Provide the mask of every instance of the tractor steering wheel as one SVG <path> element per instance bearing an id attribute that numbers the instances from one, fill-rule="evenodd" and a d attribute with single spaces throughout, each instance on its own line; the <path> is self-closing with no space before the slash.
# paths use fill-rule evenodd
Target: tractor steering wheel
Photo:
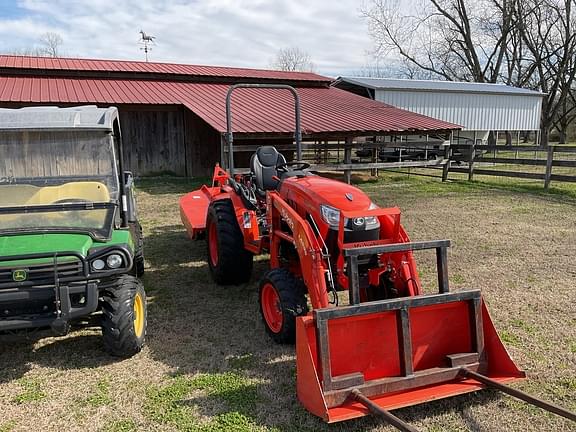
<path id="1" fill-rule="evenodd" d="M 291 162 L 285 162 L 280 164 L 276 166 L 277 169 L 282 171 L 287 172 L 291 170 L 304 170 L 312 166 L 308 163 L 299 161 L 293 161 Z"/>

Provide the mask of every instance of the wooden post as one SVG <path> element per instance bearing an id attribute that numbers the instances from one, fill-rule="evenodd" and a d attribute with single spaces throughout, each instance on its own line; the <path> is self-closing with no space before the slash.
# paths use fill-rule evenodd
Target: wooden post
<path id="1" fill-rule="evenodd" d="M 550 184 L 552 172 L 552 168 L 554 157 L 554 148 L 553 144 L 548 146 L 547 157 L 546 170 L 545 177 L 545 181 L 544 186 L 545 190 L 548 190 Z"/>
<path id="2" fill-rule="evenodd" d="M 344 155 L 344 163 L 347 164 L 351 164 L 352 162 L 351 158 L 352 150 L 352 138 L 346 138 L 345 142 Z M 349 184 L 351 183 L 351 171 L 352 170 L 348 169 L 344 171 L 344 178 L 346 183 Z"/>
<path id="3" fill-rule="evenodd" d="M 471 146 L 470 151 L 469 159 L 468 176 L 468 180 L 471 181 L 473 180 L 474 167 L 474 163 L 476 155 L 476 131 L 474 131 L 474 140 Z"/>
<path id="4" fill-rule="evenodd" d="M 372 163 L 376 163 L 378 160 L 378 150 L 376 147 L 376 137 L 374 137 L 374 146 L 372 149 L 372 157 L 371 159 Z M 371 171 L 371 176 L 376 177 L 378 176 L 378 170 L 377 168 L 373 168 Z"/>
<path id="5" fill-rule="evenodd" d="M 450 161 L 451 153 L 450 144 L 452 143 L 453 133 L 451 133 L 449 139 L 449 145 L 444 147 L 444 155 L 445 163 L 443 167 L 442 180 L 443 182 L 447 181 L 450 167 Z"/>

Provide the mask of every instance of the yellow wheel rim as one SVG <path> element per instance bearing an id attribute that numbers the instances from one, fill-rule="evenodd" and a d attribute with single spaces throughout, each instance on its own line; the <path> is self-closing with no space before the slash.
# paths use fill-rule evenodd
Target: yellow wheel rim
<path id="1" fill-rule="evenodd" d="M 141 294 L 137 293 L 134 300 L 134 327 L 135 333 L 137 337 L 142 337 L 144 330 L 145 317 L 144 304 Z"/>

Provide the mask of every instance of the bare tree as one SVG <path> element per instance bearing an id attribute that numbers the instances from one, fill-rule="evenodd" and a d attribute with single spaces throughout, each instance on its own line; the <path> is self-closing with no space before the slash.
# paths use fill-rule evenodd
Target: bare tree
<path id="1" fill-rule="evenodd" d="M 48 32 L 41 35 L 39 39 L 40 46 L 36 45 L 32 47 L 19 48 L 8 51 L 7 54 L 13 55 L 24 56 L 54 57 L 60 57 L 60 47 L 63 43 L 63 38 L 57 33 Z"/>
<path id="2" fill-rule="evenodd" d="M 376 55 L 381 56 L 399 55 L 405 62 L 405 70 L 410 76 L 412 68 L 446 80 L 469 81 L 494 83 L 501 82 L 512 85 L 537 89 L 546 94 L 543 102 L 541 124 L 542 143 L 547 144 L 550 128 L 557 127 L 561 132 L 566 130 L 574 112 L 570 99 L 575 80 L 576 68 L 576 0 L 423 0 L 411 11 L 397 0 L 369 0 L 362 13 L 368 21 L 369 31 L 376 45 Z"/>
<path id="3" fill-rule="evenodd" d="M 63 43 L 63 39 L 58 33 L 48 32 L 40 36 L 41 47 L 39 48 L 39 52 L 43 55 L 49 57 L 59 57 L 59 48 Z"/>
<path id="4" fill-rule="evenodd" d="M 576 0 L 519 0 L 516 4 L 515 16 L 522 39 L 526 47 L 524 58 L 534 66 L 534 77 L 540 90 L 546 94 L 543 100 L 541 123 L 541 138 L 544 145 L 548 143 L 549 132 L 554 125 L 560 125 L 560 129 L 567 129 L 566 117 L 570 115 L 568 100 L 575 82 L 576 70 L 574 58 L 576 54 L 576 14 L 573 9 L 576 5 Z"/>
<path id="5" fill-rule="evenodd" d="M 376 55 L 381 56 L 395 54 L 404 59 L 405 65 L 428 73 L 438 78 L 449 80 L 488 82 L 496 82 L 503 64 L 507 44 L 513 25 L 510 0 L 422 0 L 411 10 L 407 10 L 407 5 L 397 0 L 371 0 L 370 5 L 363 8 L 362 13 L 367 20 L 370 34 L 376 45 Z"/>
<path id="6" fill-rule="evenodd" d="M 283 48 L 278 51 L 275 58 L 271 63 L 271 67 L 278 70 L 287 71 L 307 71 L 311 72 L 314 71 L 315 67 L 311 60 L 310 55 L 306 52 L 297 47 L 291 47 L 287 48 Z"/>

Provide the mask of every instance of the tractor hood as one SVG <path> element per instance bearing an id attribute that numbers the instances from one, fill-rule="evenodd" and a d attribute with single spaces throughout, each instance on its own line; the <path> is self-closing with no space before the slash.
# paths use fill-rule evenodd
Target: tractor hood
<path id="1" fill-rule="evenodd" d="M 283 181 L 280 191 L 281 195 L 286 199 L 291 199 L 308 207 L 315 213 L 320 204 L 326 204 L 345 211 L 360 210 L 368 209 L 373 201 L 362 191 L 355 187 L 342 182 L 314 175 L 299 178 L 295 177 L 291 177 Z M 302 196 L 307 199 L 302 200 L 296 199 L 296 195 Z M 312 210 L 316 207 L 316 211 Z"/>

